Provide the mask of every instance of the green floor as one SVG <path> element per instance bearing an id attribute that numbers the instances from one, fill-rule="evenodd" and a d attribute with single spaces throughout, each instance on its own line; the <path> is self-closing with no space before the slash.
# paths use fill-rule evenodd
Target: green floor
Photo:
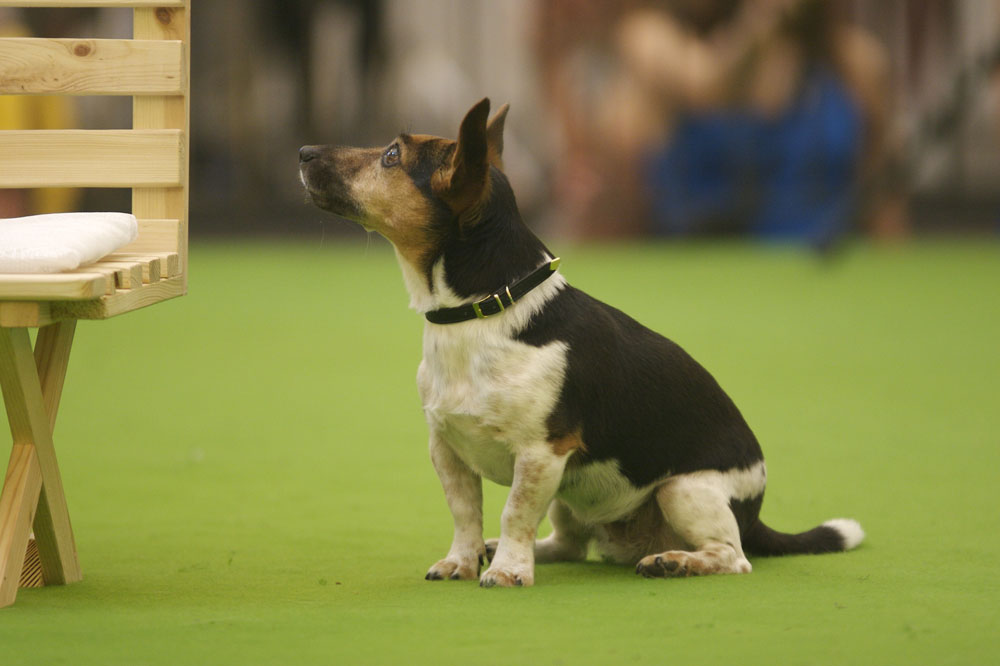
<path id="1" fill-rule="evenodd" d="M 596 563 L 539 566 L 534 588 L 481 590 L 473 583 L 425 582 L 422 575 L 450 544 L 450 517 L 426 453 L 425 432 L 414 382 L 422 325 L 407 300 L 393 256 L 384 243 L 339 245 L 328 240 L 322 245 L 211 243 L 193 247 L 190 296 L 109 322 L 80 325 L 56 437 L 85 580 L 73 586 L 22 591 L 14 608 L 0 611 L 0 664 L 25 664 L 819 664 L 998 664 L 1000 509 L 1000 243 L 984 240 L 887 248 L 856 247 L 828 263 L 796 250 L 736 245 L 561 248 L 568 279 L 678 341 L 711 370 L 739 405 L 764 446 L 770 481 L 762 516 L 775 528 L 795 531 L 841 515 L 860 519 L 869 536 L 859 550 L 846 554 L 753 560 L 752 575 L 668 581 L 639 579 L 630 569 Z M 487 535 L 496 535 L 504 488 L 486 487 Z"/>

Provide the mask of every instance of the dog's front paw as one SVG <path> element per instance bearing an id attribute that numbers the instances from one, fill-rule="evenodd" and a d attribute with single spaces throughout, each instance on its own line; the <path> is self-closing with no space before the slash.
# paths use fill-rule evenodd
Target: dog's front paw
<path id="1" fill-rule="evenodd" d="M 458 558 L 450 557 L 440 560 L 430 568 L 425 576 L 425 580 L 474 580 L 479 577 L 480 568 L 483 563 L 483 555 L 479 555 L 472 558 Z"/>
<path id="2" fill-rule="evenodd" d="M 530 568 L 500 567 L 492 565 L 483 574 L 480 579 L 480 587 L 492 587 L 496 586 L 505 587 L 524 587 L 533 585 L 534 581 L 533 576 L 533 572 Z"/>

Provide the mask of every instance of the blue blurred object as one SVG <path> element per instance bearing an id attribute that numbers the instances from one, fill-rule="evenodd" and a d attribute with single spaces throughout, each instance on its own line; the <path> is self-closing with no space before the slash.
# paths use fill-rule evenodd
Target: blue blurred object
<path id="1" fill-rule="evenodd" d="M 648 170 L 655 232 L 663 236 L 718 231 L 747 230 L 763 238 L 797 240 L 824 247 L 848 230 L 857 197 L 856 175 L 863 135 L 861 114 L 844 85 L 826 67 L 814 67 L 806 74 L 796 96 L 785 111 L 773 119 L 747 110 L 716 111 L 682 117 L 671 144 L 650 160 Z"/>

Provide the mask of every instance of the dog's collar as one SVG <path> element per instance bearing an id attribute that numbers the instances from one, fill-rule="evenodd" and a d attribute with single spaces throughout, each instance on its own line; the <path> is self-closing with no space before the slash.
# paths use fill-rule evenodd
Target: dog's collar
<path id="1" fill-rule="evenodd" d="M 479 301 L 461 306 L 437 309 L 425 313 L 426 320 L 436 324 L 448 324 L 457 323 L 479 318 L 485 318 L 502 312 L 555 273 L 560 263 L 560 258 L 557 257 L 546 263 L 525 277 Z"/>

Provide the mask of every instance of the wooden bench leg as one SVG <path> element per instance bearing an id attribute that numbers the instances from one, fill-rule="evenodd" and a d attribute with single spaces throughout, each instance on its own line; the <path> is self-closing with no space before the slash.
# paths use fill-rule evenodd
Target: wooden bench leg
<path id="1" fill-rule="evenodd" d="M 81 577 L 71 525 L 52 440 L 52 433 L 59 404 L 76 322 L 71 320 L 40 328 L 33 353 L 26 328 L 0 329 L 0 379 L 14 444 L 0 505 L 0 571 L 4 577 L 0 594 L 0 607 L 13 603 L 30 531 L 25 532 L 23 524 L 34 525 L 45 584 L 60 584 L 78 581 Z M 38 490 L 34 491 L 36 471 L 39 476 Z"/>

